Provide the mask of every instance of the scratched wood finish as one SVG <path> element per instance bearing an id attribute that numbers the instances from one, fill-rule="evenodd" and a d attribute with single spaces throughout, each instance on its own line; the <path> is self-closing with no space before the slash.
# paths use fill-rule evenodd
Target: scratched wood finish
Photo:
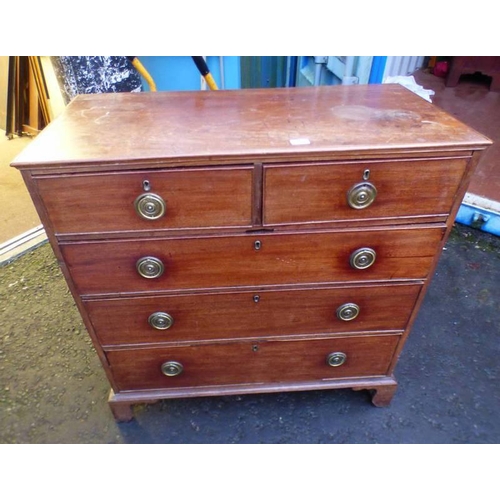
<path id="1" fill-rule="evenodd" d="M 113 389 L 109 403 L 117 419 L 132 417 L 131 404 L 165 398 L 346 387 L 375 390 L 374 405 L 389 405 L 397 385 L 392 373 L 415 318 L 479 156 L 491 141 L 399 85 L 370 85 L 234 91 L 80 95 L 12 163 L 20 169 Z M 165 198 L 168 214 L 159 221 L 142 221 L 133 210 L 133 201 L 143 190 L 142 180 L 150 180 L 151 191 Z M 378 191 L 376 201 L 368 209 L 354 210 L 346 205 L 346 191 L 361 180 L 366 169 Z M 159 279 L 140 278 L 134 264 L 145 255 L 163 259 L 166 273 Z M 348 263 L 352 251 L 367 246 L 378 252 L 375 264 L 367 270 L 353 270 Z M 174 326 L 168 331 L 152 331 L 146 318 L 158 309 L 174 315 Z M 336 308 L 347 301 L 360 305 L 360 317 L 345 324 L 335 317 Z M 186 369 L 177 377 L 165 377 L 159 367 L 168 360 L 180 361 Z M 347 353 L 347 362 L 338 368 L 327 367 L 326 355 L 334 350 Z"/>
<path id="2" fill-rule="evenodd" d="M 119 389 L 123 391 L 132 390 L 188 387 L 235 384 L 298 382 L 326 379 L 385 375 L 394 351 L 400 338 L 400 335 L 384 335 L 301 341 L 236 342 L 180 347 L 149 349 L 135 349 L 111 351 L 107 354 L 113 375 Z M 166 377 L 161 371 L 162 364 L 168 361 L 175 361 L 183 365 L 183 371 L 179 376 Z M 334 352 L 342 352 L 347 355 L 344 365 L 333 367 L 329 366 L 326 361 L 327 356 Z"/>
<path id="3" fill-rule="evenodd" d="M 428 270 L 443 235 L 443 226 L 422 228 L 351 231 L 334 231 L 281 234 L 267 234 L 231 236 L 137 240 L 119 240 L 83 243 L 66 243 L 61 246 L 65 261 L 80 294 L 116 293 L 245 286 L 378 280 L 417 279 L 426 278 Z M 136 262 L 144 256 L 152 256 L 161 260 L 165 268 L 163 275 L 157 278 L 144 278 L 136 271 Z M 350 265 L 350 256 L 353 251 L 366 247 L 372 248 L 378 254 L 375 263 L 368 269 L 353 269 Z M 256 241 L 260 242 L 260 250 L 255 249 Z"/>
<path id="4" fill-rule="evenodd" d="M 128 93 L 81 95 L 71 102 L 64 113 L 43 132 L 43 140 L 33 142 L 14 162 L 16 167 L 42 170 L 48 165 L 64 166 L 73 165 L 77 169 L 91 163 L 97 171 L 109 164 L 119 164 L 122 168 L 145 160 L 155 169 L 169 162 L 175 164 L 188 160 L 205 166 L 224 160 L 240 161 L 245 157 L 254 161 L 291 156 L 296 161 L 318 155 L 343 155 L 355 158 L 365 153 L 371 154 L 412 152 L 486 148 L 490 141 L 440 109 L 399 85 L 357 85 L 353 86 L 321 86 L 309 88 L 249 89 L 239 91 Z M 290 139 L 307 139 L 308 143 L 294 146 Z"/>
<path id="5" fill-rule="evenodd" d="M 97 335 L 104 346 L 121 346 L 129 344 L 140 344 L 170 342 L 186 342 L 238 338 L 280 336 L 303 334 L 362 332 L 404 329 L 421 288 L 417 283 L 385 286 L 368 286 L 271 291 L 187 294 L 143 298 L 96 300 L 85 301 Z M 172 316 L 174 323 L 168 330 L 156 330 L 148 322 L 149 316 L 156 312 L 166 312 Z M 339 319 L 336 314 L 337 309 L 345 303 L 354 303 L 360 307 L 360 313 L 354 320 L 346 321 Z"/>
<path id="6" fill-rule="evenodd" d="M 264 189 L 265 224 L 272 226 L 277 224 L 343 221 L 361 219 L 367 222 L 371 219 L 425 216 L 442 213 L 444 221 L 451 209 L 455 194 L 467 165 L 467 158 L 462 159 L 377 162 L 362 162 L 321 165 L 265 166 Z M 354 209 L 347 203 L 347 193 L 354 185 L 364 182 L 363 175 L 366 170 L 370 171 L 368 180 L 377 190 L 376 200 L 365 209 Z"/>
<path id="7" fill-rule="evenodd" d="M 195 169 L 168 171 L 145 171 L 130 173 L 122 173 L 42 177 L 37 179 L 38 189 L 52 221 L 56 233 L 97 233 L 123 231 L 144 231 L 185 228 L 224 227 L 238 226 L 247 227 L 251 225 L 252 200 L 252 167 L 244 168 L 214 169 L 209 170 Z M 146 220 L 137 214 L 134 207 L 134 202 L 138 196 L 145 193 L 143 186 L 144 180 L 149 182 L 150 192 L 162 197 L 166 205 L 166 214 L 158 220 Z"/>

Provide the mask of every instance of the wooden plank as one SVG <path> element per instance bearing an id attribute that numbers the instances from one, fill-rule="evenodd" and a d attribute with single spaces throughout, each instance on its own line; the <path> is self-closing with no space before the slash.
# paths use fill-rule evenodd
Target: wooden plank
<path id="1" fill-rule="evenodd" d="M 30 66 L 33 72 L 34 78 L 39 96 L 40 107 L 41 107 L 43 117 L 46 124 L 50 123 L 52 118 L 49 107 L 48 102 L 48 96 L 45 83 L 43 77 L 40 66 L 39 61 L 37 56 L 29 56 Z"/>
<path id="2" fill-rule="evenodd" d="M 32 65 L 30 63 L 29 68 L 29 83 L 28 87 L 29 91 L 29 120 L 28 124 L 23 127 L 24 131 L 34 130 L 38 133 L 40 129 L 41 123 L 39 123 L 40 105 L 40 98 L 37 87 L 35 75 L 34 74 Z"/>
<path id="3" fill-rule="evenodd" d="M 15 119 L 16 79 L 16 56 L 9 56 L 8 84 L 7 97 L 6 127 L 6 135 L 12 139 L 15 128 L 14 123 Z"/>

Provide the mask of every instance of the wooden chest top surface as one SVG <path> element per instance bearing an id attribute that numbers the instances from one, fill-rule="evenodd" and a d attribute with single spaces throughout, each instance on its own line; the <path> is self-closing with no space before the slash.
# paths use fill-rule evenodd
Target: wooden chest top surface
<path id="1" fill-rule="evenodd" d="M 42 168 L 46 166 L 129 164 L 140 161 L 149 166 L 162 162 L 161 167 L 186 162 L 208 165 L 234 161 L 265 159 L 270 162 L 290 158 L 297 160 L 323 156 L 349 158 L 355 152 L 371 154 L 485 149 L 491 141 L 400 85 L 360 85 L 355 86 L 325 86 L 306 88 L 256 89 L 205 92 L 170 92 L 79 95 L 68 106 L 61 116 L 44 129 L 39 137 L 23 151 L 12 165 L 18 168 Z"/>

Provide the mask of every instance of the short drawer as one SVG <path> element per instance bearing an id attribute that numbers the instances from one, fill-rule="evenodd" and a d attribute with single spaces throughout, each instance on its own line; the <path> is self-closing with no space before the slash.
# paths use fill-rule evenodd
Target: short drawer
<path id="1" fill-rule="evenodd" d="M 293 382 L 301 382 L 352 377 L 376 376 L 386 374 L 400 337 L 396 335 L 374 336 L 298 341 L 241 342 L 155 349 L 137 349 L 109 351 L 107 355 L 116 386 L 121 391 L 133 390 L 243 384 Z"/>
<path id="2" fill-rule="evenodd" d="M 452 206 L 454 198 L 467 164 L 468 158 L 413 160 L 297 165 L 267 165 L 264 170 L 264 221 L 266 225 L 321 223 L 359 220 L 363 221 L 401 218 L 405 219 L 432 216 L 445 220 Z"/>
<path id="3" fill-rule="evenodd" d="M 248 227 L 251 223 L 251 213 L 252 167 L 247 167 L 227 168 L 155 170 L 129 173 L 119 172 L 100 174 L 78 174 L 37 178 L 38 188 L 56 234 L 68 234 L 128 231 L 140 231 L 218 227 Z"/>
<path id="4" fill-rule="evenodd" d="M 78 292 L 84 295 L 110 293 L 136 293 L 169 290 L 267 286 L 294 284 L 354 282 L 408 279 L 422 279 L 427 276 L 443 235 L 444 226 L 421 227 L 402 228 L 355 231 L 338 231 L 234 235 L 216 237 L 174 238 L 139 240 L 119 240 L 66 243 L 59 245 Z M 370 267 L 358 268 L 372 262 Z"/>
<path id="5" fill-rule="evenodd" d="M 85 304 L 96 333 L 102 345 L 111 346 L 130 344 L 201 341 L 205 340 L 310 334 L 404 330 L 422 286 L 414 284 L 389 285 L 271 291 L 219 293 L 202 293 L 143 298 L 96 300 L 86 300 Z"/>

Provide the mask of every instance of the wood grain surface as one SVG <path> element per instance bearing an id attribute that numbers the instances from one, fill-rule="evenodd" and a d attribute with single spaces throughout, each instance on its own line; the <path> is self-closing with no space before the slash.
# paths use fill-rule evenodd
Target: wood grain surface
<path id="1" fill-rule="evenodd" d="M 386 330 L 403 331 L 421 287 L 417 284 L 396 285 L 306 289 L 287 289 L 279 291 L 267 291 L 187 294 L 125 299 L 91 300 L 85 302 L 91 321 L 102 344 L 106 347 L 153 343 L 206 341 L 236 338 L 265 337 L 305 334 L 320 334 Z M 156 312 L 165 312 L 171 315 L 175 323 L 167 330 L 156 330 L 148 322 L 149 316 Z M 354 303 L 361 309 L 359 314 L 354 320 L 344 321 L 337 317 L 336 310 L 345 303 Z"/>
<path id="2" fill-rule="evenodd" d="M 89 294 L 150 292 L 163 290 L 204 289 L 227 287 L 315 283 L 358 282 L 374 280 L 422 279 L 427 277 L 428 271 L 442 237 L 444 228 L 437 225 L 428 227 L 388 228 L 373 230 L 281 233 L 229 236 L 135 240 L 115 240 L 111 241 L 61 244 L 61 251 L 79 293 L 85 295 Z M 162 260 L 165 270 L 162 276 L 151 279 L 140 276 L 136 269 L 136 262 L 147 255 Z M 350 265 L 350 256 L 356 249 L 370 247 L 378 254 L 375 263 L 368 269 L 353 269 Z M 256 242 L 260 242 L 260 250 L 255 249 Z"/>
<path id="3" fill-rule="evenodd" d="M 43 130 L 39 140 L 33 142 L 15 161 L 15 167 L 40 170 L 49 165 L 58 166 L 94 164 L 97 170 L 104 165 L 118 163 L 123 167 L 140 159 L 159 167 L 169 162 L 176 163 L 187 160 L 204 165 L 233 158 L 252 158 L 257 161 L 279 156 L 293 156 L 296 161 L 316 155 L 335 153 L 355 157 L 363 152 L 375 153 L 397 151 L 431 150 L 484 149 L 491 141 L 400 85 L 343 85 L 294 88 L 254 89 L 202 92 L 111 93 L 77 96 L 69 105 L 65 113 Z M 302 139 L 301 145 L 292 145 L 292 139 Z"/>
<path id="4" fill-rule="evenodd" d="M 397 386 L 392 374 L 480 154 L 491 141 L 400 85 L 357 85 L 205 92 L 173 92 L 79 95 L 12 163 L 20 169 L 114 391 L 109 403 L 118 418 L 132 418 L 130 404 L 164 398 L 345 387 L 375 389 L 374 405 L 388 405 Z M 166 215 L 158 220 L 144 220 L 135 213 L 134 202 L 147 188 L 166 202 Z M 359 211 L 348 206 L 347 193 L 354 184 L 370 181 L 378 191 L 373 205 Z M 156 257 L 164 264 L 164 273 L 156 279 L 141 278 L 135 266 L 142 257 Z M 350 264 L 351 253 L 366 247 L 377 253 L 375 263 L 367 269 L 353 269 Z M 147 321 L 153 312 L 168 312 L 175 321 L 169 330 L 154 330 Z M 336 318 L 337 307 L 350 302 L 359 305 L 360 315 L 349 323 Z M 160 367 L 168 360 L 181 363 L 184 371 L 174 378 L 163 375 Z M 326 357 L 333 352 L 345 352 L 348 361 L 337 367 L 327 366 Z"/>
<path id="5" fill-rule="evenodd" d="M 447 215 L 450 211 L 454 198 L 467 164 L 467 158 L 461 159 L 411 160 L 368 162 L 360 162 L 318 165 L 269 166 L 265 168 L 264 185 L 264 221 L 266 225 L 294 223 L 305 223 L 375 219 L 380 218 L 421 216 L 438 214 Z M 370 182 L 377 190 L 375 201 L 368 207 L 361 209 L 351 208 L 347 201 L 347 193 L 355 184 Z M 369 181 L 363 181 L 363 175 L 366 170 L 370 170 Z"/>
<path id="6" fill-rule="evenodd" d="M 143 231 L 215 227 L 247 227 L 251 226 L 252 202 L 252 166 L 248 167 L 217 169 L 192 169 L 165 171 L 141 171 L 137 172 L 43 177 L 36 180 L 40 194 L 49 214 L 56 233 L 95 233 L 125 231 Z M 166 213 L 162 218 L 155 220 L 146 220 L 137 214 L 134 207 L 134 202 L 139 195 L 146 193 L 143 188 L 143 181 L 149 181 L 150 192 L 160 196 L 166 204 Z"/>
<path id="7" fill-rule="evenodd" d="M 400 338 L 398 335 L 372 336 L 300 341 L 238 342 L 167 348 L 118 350 L 107 353 L 115 382 L 120 391 L 143 389 L 150 389 L 235 384 L 303 382 L 314 380 L 354 377 L 385 375 L 395 348 Z M 183 365 L 183 371 L 179 376 L 167 377 L 161 371 L 162 363 L 174 360 Z M 342 352 L 348 356 L 343 365 L 335 367 L 329 366 L 326 361 L 327 356 L 334 352 Z"/>

